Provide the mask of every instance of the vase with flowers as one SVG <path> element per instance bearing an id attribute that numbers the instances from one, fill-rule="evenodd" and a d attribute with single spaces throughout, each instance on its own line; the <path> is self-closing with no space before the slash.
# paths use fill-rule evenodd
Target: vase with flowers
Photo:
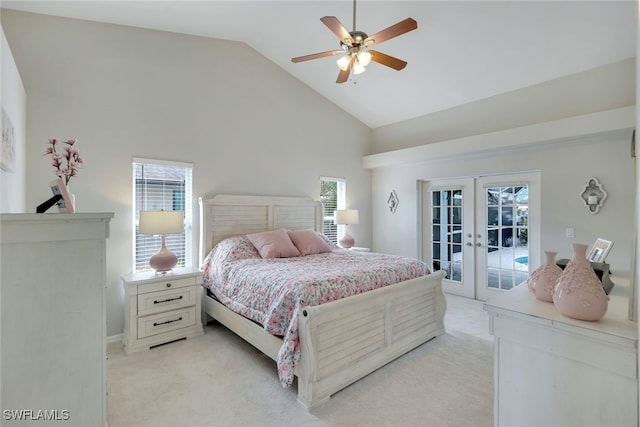
<path id="1" fill-rule="evenodd" d="M 80 157 L 78 149 L 75 145 L 78 140 L 72 139 L 64 140 L 60 140 L 56 138 L 50 138 L 46 147 L 44 155 L 51 155 L 51 164 L 54 168 L 54 174 L 58 177 L 63 180 L 75 209 L 75 195 L 69 191 L 69 183 L 71 178 L 78 175 L 78 171 L 84 164 L 84 159 Z"/>

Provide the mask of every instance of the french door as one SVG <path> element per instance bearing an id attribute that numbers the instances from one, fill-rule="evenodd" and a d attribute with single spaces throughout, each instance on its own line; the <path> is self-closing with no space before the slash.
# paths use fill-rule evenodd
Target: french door
<path id="1" fill-rule="evenodd" d="M 447 274 L 442 286 L 445 292 L 486 301 L 494 294 L 510 289 L 526 280 L 531 270 L 529 265 L 539 265 L 539 176 L 537 172 L 519 174 L 424 181 L 422 185 L 422 258 L 435 270 L 444 270 Z"/>

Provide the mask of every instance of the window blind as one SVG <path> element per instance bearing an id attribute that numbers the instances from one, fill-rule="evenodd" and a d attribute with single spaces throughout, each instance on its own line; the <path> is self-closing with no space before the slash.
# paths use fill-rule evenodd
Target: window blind
<path id="1" fill-rule="evenodd" d="M 166 244 L 168 249 L 175 253 L 178 258 L 178 263 L 176 267 L 192 266 L 192 163 L 186 163 L 134 158 L 133 163 L 133 199 L 134 213 L 133 217 L 134 227 L 134 271 L 138 272 L 152 269 L 148 265 L 149 259 L 161 248 L 161 235 L 148 235 L 139 233 L 139 212 L 148 210 L 183 211 L 184 217 L 185 231 L 180 234 L 170 234 L 166 236 Z"/>
<path id="2" fill-rule="evenodd" d="M 337 243 L 338 237 L 344 234 L 344 226 L 334 224 L 334 215 L 336 210 L 344 209 L 346 204 L 346 180 L 340 178 L 320 177 L 320 199 L 323 204 L 323 234 L 329 238 L 332 242 Z"/>

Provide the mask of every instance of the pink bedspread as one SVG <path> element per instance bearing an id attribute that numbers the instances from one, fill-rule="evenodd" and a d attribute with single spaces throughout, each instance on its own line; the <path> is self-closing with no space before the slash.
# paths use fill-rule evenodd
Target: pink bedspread
<path id="1" fill-rule="evenodd" d="M 286 387 L 293 383 L 295 366 L 300 356 L 298 333 L 298 317 L 302 307 L 317 305 L 388 285 L 425 275 L 430 272 L 427 264 L 412 258 L 373 253 L 366 253 L 337 249 L 328 253 L 288 258 L 262 259 L 253 246 L 243 235 L 221 241 L 207 257 L 205 264 L 204 284 L 222 303 L 233 311 L 261 324 L 267 333 L 283 337 L 283 343 L 277 359 L 278 372 L 281 384 Z"/>

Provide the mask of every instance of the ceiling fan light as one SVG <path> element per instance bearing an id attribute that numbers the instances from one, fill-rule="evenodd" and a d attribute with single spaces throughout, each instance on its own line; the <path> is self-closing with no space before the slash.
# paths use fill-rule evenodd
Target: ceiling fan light
<path id="1" fill-rule="evenodd" d="M 372 55 L 370 52 L 366 51 L 361 51 L 358 55 L 358 60 L 361 65 L 364 66 L 368 65 L 371 61 Z"/>
<path id="2" fill-rule="evenodd" d="M 342 71 L 346 71 L 348 68 L 351 61 L 351 59 L 350 55 L 345 55 L 336 61 L 336 62 L 338 66 Z"/>
<path id="3" fill-rule="evenodd" d="M 354 65 L 353 70 L 353 74 L 355 75 L 360 74 L 366 71 L 365 67 L 361 64 L 358 62 L 357 61 Z"/>

